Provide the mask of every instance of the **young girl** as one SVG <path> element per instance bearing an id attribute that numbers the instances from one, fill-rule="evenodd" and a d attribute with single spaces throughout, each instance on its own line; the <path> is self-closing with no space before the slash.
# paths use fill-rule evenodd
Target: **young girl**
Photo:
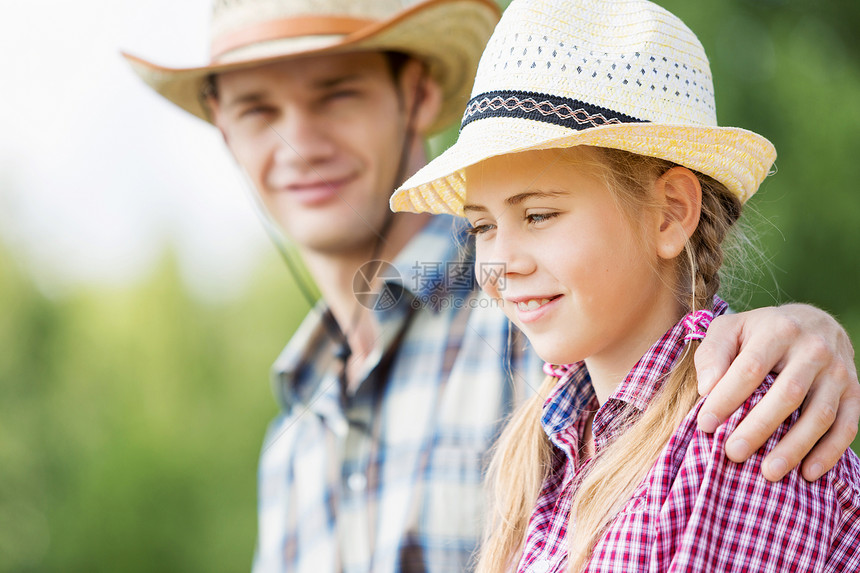
<path id="1" fill-rule="evenodd" d="M 757 190 L 776 157 L 769 141 L 749 131 L 717 126 L 712 85 L 706 55 L 694 34 L 674 16 L 644 0 L 513 0 L 485 50 L 457 143 L 404 184 L 391 199 L 393 209 L 466 215 L 476 236 L 478 278 L 547 361 L 545 385 L 507 426 L 490 467 L 495 509 L 478 565 L 479 571 L 853 571 L 860 567 L 860 462 L 850 450 L 822 479 L 810 484 L 795 470 L 778 483 L 766 482 L 759 469 L 766 453 L 794 423 L 796 412 L 761 451 L 739 466 L 723 455 L 726 437 L 762 396 L 771 379 L 713 436 L 696 430 L 698 403 L 693 354 L 714 316 L 727 310 L 717 294 L 724 237 L 740 215 L 742 203 Z M 488 264 L 505 272 L 481 273 Z"/>

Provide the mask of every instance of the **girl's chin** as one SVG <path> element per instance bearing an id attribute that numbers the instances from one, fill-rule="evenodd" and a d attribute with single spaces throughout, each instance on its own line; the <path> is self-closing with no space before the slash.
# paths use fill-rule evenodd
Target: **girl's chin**
<path id="1" fill-rule="evenodd" d="M 527 336 L 533 349 L 542 360 L 551 364 L 571 364 L 582 360 L 573 349 L 559 347 L 558 342 L 558 337 L 550 332 L 545 332 L 537 331 L 533 325 L 525 324 L 518 320 L 516 311 L 510 311 L 506 304 L 505 313 L 513 324 Z"/>
<path id="2" fill-rule="evenodd" d="M 577 357 L 573 354 L 565 351 L 556 347 L 542 347 L 538 344 L 533 344 L 535 350 L 539 357 L 545 362 L 556 365 L 571 364 L 577 362 L 583 359 Z"/>

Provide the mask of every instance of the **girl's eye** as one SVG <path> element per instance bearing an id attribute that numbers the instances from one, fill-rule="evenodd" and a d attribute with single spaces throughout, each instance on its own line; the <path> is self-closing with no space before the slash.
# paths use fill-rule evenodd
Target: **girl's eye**
<path id="1" fill-rule="evenodd" d="M 551 212 L 547 213 L 534 213 L 526 215 L 527 222 L 531 224 L 536 224 L 544 222 L 553 218 L 560 214 L 557 212 Z"/>
<path id="2" fill-rule="evenodd" d="M 474 236 L 478 235 L 483 234 L 495 228 L 495 225 L 487 224 L 483 224 L 481 225 L 476 225 L 468 228 L 466 232 L 469 234 Z"/>

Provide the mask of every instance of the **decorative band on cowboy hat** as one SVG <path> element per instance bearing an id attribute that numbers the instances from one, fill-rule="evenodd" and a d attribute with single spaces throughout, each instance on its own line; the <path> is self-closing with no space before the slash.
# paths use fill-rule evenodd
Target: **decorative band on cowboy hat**
<path id="1" fill-rule="evenodd" d="M 306 56 L 362 51 L 395 51 L 414 56 L 424 61 L 430 74 L 440 85 L 444 99 L 439 115 L 431 131 L 440 129 L 456 119 L 462 112 L 481 52 L 499 17 L 499 10 L 493 0 L 242 0 L 214 0 L 211 24 L 210 63 L 199 67 L 187 68 L 164 67 L 126 53 L 122 54 L 138 75 L 159 94 L 190 113 L 210 121 L 201 101 L 201 90 L 210 75 Z"/>
<path id="2" fill-rule="evenodd" d="M 463 214 L 465 192 L 464 169 L 491 157 L 523 151 L 587 145 L 614 148 L 665 159 L 717 179 L 744 202 L 755 192 L 768 173 L 777 153 L 766 138 L 741 128 L 718 127 L 710 69 L 704 50 L 695 35 L 675 16 L 646 0 L 514 0 L 505 12 L 481 58 L 470 101 L 464 115 L 458 141 L 403 184 L 390 198 L 393 211 Z"/>

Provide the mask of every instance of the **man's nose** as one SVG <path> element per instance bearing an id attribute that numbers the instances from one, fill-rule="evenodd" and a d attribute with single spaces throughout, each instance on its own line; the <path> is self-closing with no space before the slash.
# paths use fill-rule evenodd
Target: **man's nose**
<path id="1" fill-rule="evenodd" d="M 302 109 L 293 109 L 283 114 L 279 120 L 272 127 L 277 135 L 276 161 L 289 163 L 298 168 L 315 165 L 332 157 L 336 149 L 333 139 L 326 129 L 326 122 L 318 116 Z"/>

